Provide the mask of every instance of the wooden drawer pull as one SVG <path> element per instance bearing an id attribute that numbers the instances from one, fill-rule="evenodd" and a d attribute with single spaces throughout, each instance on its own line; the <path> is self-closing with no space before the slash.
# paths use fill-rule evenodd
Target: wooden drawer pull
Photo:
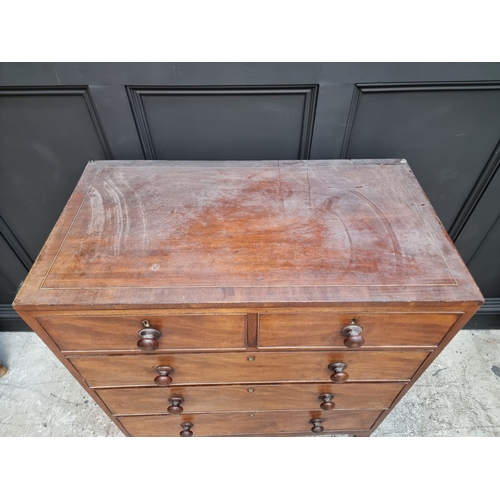
<path id="1" fill-rule="evenodd" d="M 358 348 L 362 346 L 365 342 L 364 338 L 361 335 L 363 329 L 361 326 L 357 325 L 353 321 L 353 323 L 347 326 L 342 329 L 342 336 L 346 337 L 344 341 L 344 345 L 349 348 Z"/>
<path id="2" fill-rule="evenodd" d="M 173 367 L 167 366 L 158 366 L 156 369 L 157 373 L 158 371 L 158 376 L 155 377 L 154 381 L 158 386 L 163 387 L 169 386 L 172 382 L 172 378 L 168 375 L 174 371 Z"/>
<path id="3" fill-rule="evenodd" d="M 313 426 L 311 429 L 312 432 L 316 434 L 322 433 L 324 431 L 324 427 L 319 424 L 321 424 L 323 420 L 321 419 L 311 419 L 310 422 Z"/>
<path id="4" fill-rule="evenodd" d="M 181 397 L 172 397 L 167 400 L 172 404 L 167 409 L 168 413 L 173 414 L 180 414 L 183 412 L 183 408 L 180 404 L 184 402 L 184 399 Z"/>
<path id="5" fill-rule="evenodd" d="M 137 343 L 138 348 L 144 351 L 154 351 L 158 349 L 159 345 L 158 340 L 161 336 L 161 332 L 151 327 L 151 326 L 148 320 L 144 320 L 143 323 L 144 328 L 138 332 L 139 339 Z"/>
<path id="6" fill-rule="evenodd" d="M 182 437 L 189 437 L 193 436 L 193 431 L 192 433 L 191 428 L 195 425 L 192 423 L 185 422 L 180 424 L 183 430 L 181 431 L 179 435 Z"/>
<path id="7" fill-rule="evenodd" d="M 343 362 L 337 362 L 329 364 L 328 368 L 334 372 L 330 377 L 331 381 L 334 383 L 344 383 L 348 380 L 349 376 L 345 371 L 347 364 Z"/>
<path id="8" fill-rule="evenodd" d="M 334 397 L 334 395 L 330 393 L 324 393 L 319 396 L 319 399 L 323 402 L 320 404 L 320 408 L 327 411 L 331 410 L 335 408 L 335 403 L 332 401 Z"/>

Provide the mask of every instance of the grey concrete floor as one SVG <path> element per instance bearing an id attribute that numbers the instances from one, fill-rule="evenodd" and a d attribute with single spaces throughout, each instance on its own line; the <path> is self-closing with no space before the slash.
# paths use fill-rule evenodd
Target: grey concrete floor
<path id="1" fill-rule="evenodd" d="M 410 390 L 372 436 L 500 436 L 500 330 L 461 331 Z M 123 435 L 73 378 L 52 353 L 34 333 L 22 332 L 0 332 L 0 360 L 9 368 L 9 372 L 0 379 L 0 436 L 101 436 L 118 437 Z"/>

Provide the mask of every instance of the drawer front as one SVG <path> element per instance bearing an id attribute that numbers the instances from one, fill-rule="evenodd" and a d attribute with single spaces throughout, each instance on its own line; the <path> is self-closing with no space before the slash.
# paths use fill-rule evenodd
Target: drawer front
<path id="1" fill-rule="evenodd" d="M 462 313 L 362 313 L 356 314 L 340 313 L 311 313 L 307 314 L 259 314 L 259 329 L 258 346 L 267 348 L 276 347 L 344 347 L 345 338 L 342 333 L 343 328 L 351 324 L 352 319 L 356 319 L 356 324 L 362 327 L 361 335 L 365 342 L 364 347 L 435 347 L 460 317 Z"/>
<path id="2" fill-rule="evenodd" d="M 166 413 L 170 405 L 169 398 L 180 397 L 184 400 L 181 405 L 185 413 L 193 413 L 237 411 L 308 410 L 321 410 L 320 405 L 325 401 L 319 397 L 324 394 L 331 395 L 335 407 L 330 410 L 339 409 L 387 409 L 405 385 L 401 383 L 354 383 L 334 386 L 330 383 L 318 384 L 252 385 L 218 386 L 190 386 L 155 388 L 136 388 L 102 389 L 96 391 L 114 415 Z"/>
<path id="3" fill-rule="evenodd" d="M 324 428 L 324 432 L 369 430 L 382 412 L 378 410 L 352 411 L 336 410 L 328 412 L 279 412 L 237 413 L 181 415 L 131 416 L 119 417 L 119 420 L 132 436 L 152 437 L 169 436 L 178 436 L 182 430 L 181 423 L 188 422 L 193 424 L 192 431 L 194 436 L 213 436 L 259 434 L 301 433 L 313 435 L 311 419 L 319 418 L 323 420 L 321 424 Z"/>
<path id="4" fill-rule="evenodd" d="M 49 334 L 62 351 L 123 350 L 142 352 L 136 345 L 139 339 L 138 332 L 144 328 L 142 321 L 146 319 L 150 322 L 151 327 L 162 333 L 158 341 L 159 346 L 157 351 L 177 349 L 213 349 L 246 348 L 246 315 L 242 314 L 207 315 L 197 314 L 154 316 L 146 314 L 142 316 L 128 316 L 124 315 L 112 316 L 68 316 L 64 315 L 56 316 L 41 316 L 36 319 Z"/>
<path id="5" fill-rule="evenodd" d="M 212 384 L 275 382 L 330 382 L 330 377 L 333 373 L 328 367 L 331 363 L 338 362 L 347 363 L 344 372 L 349 375 L 348 381 L 406 381 L 410 379 L 429 353 L 421 351 L 361 352 L 339 351 L 341 352 L 306 352 L 278 353 L 274 352 L 240 353 L 208 353 L 168 354 L 140 356 L 128 355 L 94 356 L 68 356 L 68 358 L 91 387 L 149 385 L 154 386 L 154 379 L 157 374 L 156 368 L 160 366 L 172 367 L 172 385 L 197 384 Z"/>

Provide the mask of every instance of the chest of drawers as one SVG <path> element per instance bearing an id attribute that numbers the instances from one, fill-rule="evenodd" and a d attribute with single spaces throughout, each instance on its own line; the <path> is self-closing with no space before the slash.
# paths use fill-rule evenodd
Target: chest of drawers
<path id="1" fill-rule="evenodd" d="M 226 162 L 108 161 L 90 162 L 14 302 L 17 311 L 127 436 L 303 435 L 324 433 L 371 434 L 415 381 L 484 301 L 479 291 L 404 159 Z"/>

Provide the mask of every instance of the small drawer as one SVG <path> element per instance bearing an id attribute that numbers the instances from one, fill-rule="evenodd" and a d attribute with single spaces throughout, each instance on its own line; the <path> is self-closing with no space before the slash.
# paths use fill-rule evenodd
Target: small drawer
<path id="1" fill-rule="evenodd" d="M 240 314 L 213 315 L 209 314 L 151 315 L 146 313 L 140 316 L 136 315 L 132 316 L 123 315 L 109 316 L 64 315 L 38 316 L 37 320 L 49 334 L 62 351 L 114 351 L 118 350 L 143 352 L 137 344 L 140 339 L 138 332 L 145 329 L 143 321 L 148 321 L 151 329 L 157 330 L 161 335 L 156 339 L 158 345 L 155 351 L 182 349 L 225 349 L 246 348 L 246 315 Z"/>
<path id="2" fill-rule="evenodd" d="M 183 430 L 182 423 L 193 424 L 189 431 L 195 436 L 256 435 L 296 433 L 313 435 L 317 433 L 328 433 L 369 430 L 381 414 L 380 410 L 351 411 L 341 410 L 335 410 L 328 412 L 315 411 L 307 412 L 273 412 L 205 414 L 195 414 L 144 416 L 126 416 L 117 418 L 132 436 L 142 437 L 179 436 Z M 315 418 L 321 422 L 312 423 Z M 314 426 L 315 432 L 311 431 Z"/>
<path id="3" fill-rule="evenodd" d="M 430 352 L 416 351 L 390 351 L 385 352 L 371 351 L 345 351 L 333 352 L 292 352 L 212 353 L 154 354 L 145 356 L 123 355 L 95 356 L 83 356 L 73 355 L 67 357 L 91 387 L 136 386 L 155 386 L 155 379 L 163 369 L 159 367 L 168 367 L 173 370 L 167 375 L 172 379 L 170 385 L 205 384 L 257 383 L 288 382 L 330 382 L 334 380 L 338 382 L 367 381 L 406 381 L 410 379 Z M 334 369 L 333 363 L 339 363 Z"/>
<path id="4" fill-rule="evenodd" d="M 114 415 L 145 414 L 163 414 L 171 411 L 175 414 L 179 412 L 189 413 L 288 410 L 321 410 L 326 408 L 330 411 L 340 409 L 387 409 L 405 385 L 404 383 L 354 383 L 334 386 L 330 383 L 317 384 L 246 385 L 222 386 L 188 386 L 153 388 L 142 387 L 138 388 L 100 389 L 96 391 Z M 177 397 L 178 401 L 170 400 Z"/>
<path id="5" fill-rule="evenodd" d="M 259 315 L 259 328 L 258 345 L 265 348 L 302 347 L 330 348 L 335 347 L 349 347 L 350 339 L 348 335 L 348 330 L 342 330 L 354 324 L 362 329 L 359 334 L 364 342 L 364 347 L 414 347 L 435 348 L 450 329 L 463 314 L 460 313 L 326 313 L 293 314 L 276 314 L 268 313 Z"/>

